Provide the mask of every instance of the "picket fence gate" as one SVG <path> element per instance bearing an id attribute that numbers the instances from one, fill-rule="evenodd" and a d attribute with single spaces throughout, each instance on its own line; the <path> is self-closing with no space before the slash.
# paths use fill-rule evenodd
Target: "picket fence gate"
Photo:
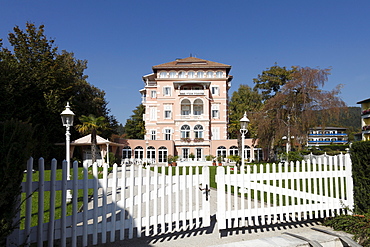
<path id="1" fill-rule="evenodd" d="M 92 245 L 137 237 L 158 235 L 178 231 L 209 227 L 211 214 L 209 196 L 210 170 L 208 166 L 188 168 L 182 167 L 163 167 L 153 166 L 153 171 L 140 165 L 123 166 L 119 167 L 115 164 L 108 178 L 108 165 L 103 165 L 102 178 L 98 178 L 98 168 L 96 163 L 92 168 L 93 179 L 88 178 L 88 163 L 83 163 L 83 179 L 78 179 L 78 162 L 73 162 L 73 178 L 67 180 L 67 163 L 63 161 L 62 180 L 56 180 L 57 160 L 51 161 L 50 181 L 45 181 L 44 159 L 38 161 L 39 181 L 32 181 L 33 159 L 31 158 L 27 165 L 27 181 L 22 183 L 22 191 L 25 195 L 25 222 L 23 227 L 14 231 L 7 241 L 8 246 L 35 243 L 42 247 L 45 240 L 50 247 L 57 241 L 60 246 L 83 246 Z M 230 171 L 235 167 L 227 166 L 217 167 L 216 179 L 217 187 L 217 197 L 212 199 L 217 203 L 216 215 L 219 232 L 230 228 L 270 224 L 289 221 L 297 221 L 331 216 L 335 214 L 350 213 L 349 209 L 353 209 L 353 185 L 350 155 L 346 154 L 318 160 L 275 164 L 255 165 L 248 164 L 240 168 L 240 172 Z M 71 215 L 67 216 L 67 192 L 82 190 L 83 210 L 78 210 L 78 193 L 73 193 Z M 33 192 L 38 192 L 38 226 L 31 226 L 32 200 Z M 44 214 L 44 206 L 47 202 L 51 206 L 48 219 Z M 61 219 L 56 219 L 55 208 L 61 206 Z M 61 205 L 55 205 L 56 193 L 61 193 Z M 158 169 L 169 169 L 168 174 Z M 92 190 L 92 198 L 89 202 L 89 194 Z"/>
<path id="2" fill-rule="evenodd" d="M 202 188 L 209 188 L 209 167 L 203 167 L 200 174 L 200 166 L 193 169 L 188 169 L 188 175 L 179 175 L 186 172 L 186 168 L 174 167 L 168 167 L 168 175 L 158 172 L 158 166 L 153 166 L 154 172 L 150 168 L 144 169 L 143 165 L 120 166 L 114 163 L 112 173 L 108 180 L 108 167 L 105 163 L 102 173 L 104 178 L 98 179 L 98 168 L 96 163 L 92 167 L 93 179 L 88 179 L 88 162 L 83 163 L 83 179 L 78 179 L 78 162 L 73 162 L 73 178 L 67 181 L 67 162 L 63 161 L 62 180 L 56 180 L 57 160 L 51 161 L 50 181 L 45 181 L 44 159 L 40 158 L 38 163 L 39 181 L 32 181 L 33 159 L 29 158 L 27 166 L 27 181 L 22 183 L 22 193 L 25 193 L 25 218 L 24 229 L 16 229 L 8 239 L 7 246 L 17 246 L 24 244 L 37 243 L 38 246 L 43 246 L 43 242 L 47 241 L 48 246 L 54 246 L 54 242 L 58 241 L 61 246 L 85 246 L 106 243 L 109 235 L 111 242 L 128 238 L 139 237 L 143 234 L 150 236 L 171 232 L 203 227 L 208 227 L 210 223 L 210 206 L 207 191 Z M 33 192 L 38 192 L 38 226 L 31 226 Z M 67 192 L 72 191 L 72 214 L 67 216 Z M 83 190 L 83 211 L 78 210 L 78 195 L 77 190 Z M 50 205 L 50 212 L 48 220 L 44 214 L 44 206 L 46 202 Z M 61 219 L 55 219 L 55 210 L 57 206 L 61 206 Z M 57 191 L 61 191 L 61 205 L 56 205 L 55 200 Z M 89 189 L 93 189 L 92 200 L 89 202 Z M 50 199 L 45 202 L 45 193 L 50 194 Z M 16 220 L 21 219 L 19 214 Z"/>
<path id="3" fill-rule="evenodd" d="M 239 173 L 227 170 L 225 175 L 225 168 L 218 167 L 216 176 L 217 188 L 217 222 L 219 230 L 241 227 L 270 224 L 281 222 L 297 221 L 332 216 L 336 214 L 351 213 L 349 209 L 353 209 L 353 188 L 352 171 L 350 155 L 348 153 L 344 155 L 332 156 L 316 160 L 308 161 L 261 165 L 247 165 L 241 168 Z M 232 190 L 237 193 L 232 194 Z"/>

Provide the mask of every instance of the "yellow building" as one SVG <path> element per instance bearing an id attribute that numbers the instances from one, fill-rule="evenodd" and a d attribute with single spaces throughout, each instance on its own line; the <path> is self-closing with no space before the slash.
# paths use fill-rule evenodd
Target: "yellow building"
<path id="1" fill-rule="evenodd" d="M 357 102 L 357 104 L 361 104 L 361 110 L 362 110 L 361 114 L 362 122 L 361 120 L 362 132 L 362 140 L 370 141 L 370 98 L 368 99 L 367 99 Z"/>

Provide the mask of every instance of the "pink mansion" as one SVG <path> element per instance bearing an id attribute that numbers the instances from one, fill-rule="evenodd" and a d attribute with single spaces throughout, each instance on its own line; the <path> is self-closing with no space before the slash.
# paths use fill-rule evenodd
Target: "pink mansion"
<path id="1" fill-rule="evenodd" d="M 195 160 L 204 161 L 207 155 L 219 156 L 238 155 L 237 139 L 228 139 L 227 131 L 228 117 L 228 93 L 233 77 L 229 73 L 232 66 L 193 57 L 189 57 L 151 67 L 153 72 L 147 75 L 143 76 L 144 88 L 140 90 L 142 97 L 142 102 L 145 107 L 145 115 L 143 116 L 146 132 L 144 140 L 125 140 L 125 144 L 122 150 L 122 158 L 153 159 L 160 163 L 167 162 L 167 155 L 178 155 L 180 160 L 187 160 L 190 154 L 195 154 Z M 246 139 L 246 157 L 251 160 L 261 159 L 262 150 L 253 148 L 252 139 Z"/>

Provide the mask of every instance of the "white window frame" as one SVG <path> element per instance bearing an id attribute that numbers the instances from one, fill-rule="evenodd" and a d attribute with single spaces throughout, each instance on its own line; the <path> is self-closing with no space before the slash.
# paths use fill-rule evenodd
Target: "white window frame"
<path id="1" fill-rule="evenodd" d="M 159 78 L 167 78 L 167 72 L 163 72 L 163 71 L 159 73 Z"/>
<path id="2" fill-rule="evenodd" d="M 173 71 L 169 73 L 169 78 L 176 78 L 176 72 Z"/>
<path id="3" fill-rule="evenodd" d="M 219 86 L 211 86 L 211 94 L 214 95 L 219 95 Z"/>
<path id="4" fill-rule="evenodd" d="M 216 78 L 222 78 L 223 76 L 223 72 L 221 71 L 217 71 L 216 74 Z"/>
<path id="5" fill-rule="evenodd" d="M 163 95 L 166 96 L 171 96 L 171 94 L 172 88 L 168 86 L 165 86 L 163 89 Z"/>
<path id="6" fill-rule="evenodd" d="M 206 73 L 206 77 L 209 78 L 213 78 L 214 76 L 214 72 L 213 71 L 209 71 Z"/>
<path id="7" fill-rule="evenodd" d="M 220 104 L 212 104 L 211 109 L 211 114 L 212 118 L 217 119 L 221 118 L 220 117 L 220 113 L 219 115 L 220 111 Z"/>
<path id="8" fill-rule="evenodd" d="M 204 72 L 202 71 L 198 71 L 197 74 L 197 78 L 204 78 Z"/>
<path id="9" fill-rule="evenodd" d="M 164 140 L 172 140 L 172 129 L 167 128 L 163 130 L 164 134 Z"/>
<path id="10" fill-rule="evenodd" d="M 186 78 L 186 73 L 184 71 L 180 71 L 178 74 L 178 78 Z"/>
<path id="11" fill-rule="evenodd" d="M 150 120 L 152 121 L 156 121 L 157 119 L 157 107 L 149 107 L 150 111 L 149 116 L 150 114 Z"/>
<path id="12" fill-rule="evenodd" d="M 150 140 L 156 140 L 156 135 L 157 131 L 153 129 L 151 130 L 150 131 Z"/>
<path id="13" fill-rule="evenodd" d="M 172 119 L 172 105 L 164 105 L 164 119 Z"/>
<path id="14" fill-rule="evenodd" d="M 220 128 L 218 127 L 212 127 L 211 132 L 212 130 L 212 140 L 220 140 Z"/>
<path id="15" fill-rule="evenodd" d="M 156 98 L 157 96 L 157 92 L 155 90 L 151 90 L 151 98 Z"/>
<path id="16" fill-rule="evenodd" d="M 195 77 L 195 73 L 193 71 L 189 71 L 191 72 L 188 72 L 188 78 L 194 78 Z"/>

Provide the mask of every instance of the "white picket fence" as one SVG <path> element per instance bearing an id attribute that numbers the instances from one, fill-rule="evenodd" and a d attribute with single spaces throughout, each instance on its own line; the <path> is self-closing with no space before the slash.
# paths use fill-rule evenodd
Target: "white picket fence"
<path id="1" fill-rule="evenodd" d="M 67 181 L 67 162 L 63 162 L 62 180 L 56 180 L 57 163 L 54 159 L 51 164 L 50 179 L 45 178 L 44 160 L 40 159 L 38 163 L 39 181 L 32 181 L 33 158 L 28 161 L 27 174 L 27 181 L 22 183 L 22 192 L 26 195 L 24 229 L 18 229 L 8 238 L 7 246 L 18 246 L 24 243 L 28 244 L 35 243 L 39 246 L 43 246 L 45 240 L 50 247 L 56 242 L 61 246 L 86 246 L 101 243 L 111 242 L 128 238 L 139 237 L 143 234 L 149 236 L 198 227 L 206 227 L 210 225 L 210 204 L 200 187 L 209 186 L 209 167 L 204 167 L 200 169 L 189 169 L 188 175 L 180 175 L 182 168 L 178 167 L 169 167 L 168 175 L 158 172 L 158 166 L 154 166 L 154 170 L 144 169 L 142 165 L 116 167 L 115 163 L 112 173 L 108 177 L 108 166 L 104 165 L 102 180 L 98 178 L 98 169 L 97 164 L 93 164 L 93 179 L 88 179 L 88 163 L 83 164 L 83 179 L 78 180 L 78 162 L 73 162 L 73 178 Z M 31 226 L 32 208 L 32 199 L 34 190 L 38 192 L 38 226 Z M 73 195 L 72 202 L 72 213 L 67 216 L 67 191 L 71 191 Z M 78 190 L 83 190 L 83 210 L 79 213 L 78 204 Z M 61 205 L 55 205 L 56 193 L 62 193 Z M 61 219 L 55 219 L 56 207 L 61 207 Z M 46 203 L 50 206 L 48 219 L 44 212 Z M 93 189 L 93 199 L 89 202 L 88 189 Z M 50 194 L 50 199 L 45 201 L 45 193 Z"/>
<path id="2" fill-rule="evenodd" d="M 240 173 L 232 172 L 228 168 L 226 174 L 224 167 L 218 167 L 216 176 L 217 188 L 217 221 L 219 230 L 248 226 L 270 224 L 287 221 L 294 221 L 310 219 L 345 213 L 344 207 L 353 208 L 353 183 L 351 171 L 351 162 L 349 154 L 322 159 L 304 162 L 277 164 L 259 165 L 247 165 L 241 168 Z M 231 194 L 232 189 L 238 193 Z"/>

